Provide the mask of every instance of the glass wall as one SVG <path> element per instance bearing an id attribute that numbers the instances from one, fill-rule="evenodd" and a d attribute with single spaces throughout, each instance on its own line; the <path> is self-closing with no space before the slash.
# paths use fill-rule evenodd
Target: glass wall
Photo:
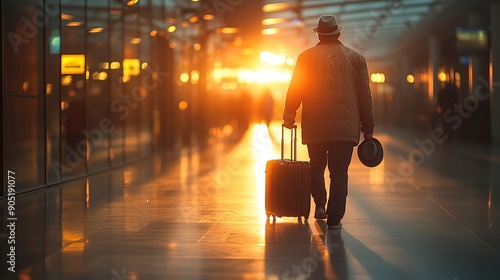
<path id="1" fill-rule="evenodd" d="M 16 173 L 16 183 L 17 191 L 30 189 L 45 183 L 45 161 L 44 110 L 43 106 L 44 90 L 44 37 L 45 15 L 42 7 L 37 0 L 22 0 L 18 1 L 3 1 L 3 41 L 4 51 L 3 55 L 4 71 L 3 75 L 4 121 L 3 125 L 5 142 L 4 146 L 5 169 L 10 170 Z"/>
<path id="2" fill-rule="evenodd" d="M 61 5 L 61 44 L 60 48 L 61 52 L 61 110 L 62 162 L 61 174 L 63 179 L 79 176 L 85 174 L 88 148 L 86 134 L 86 109 L 87 93 L 86 66 L 88 55 L 86 55 L 86 42 L 87 38 L 86 33 L 85 0 L 65 0 L 65 4 Z"/>
<path id="3" fill-rule="evenodd" d="M 175 103 L 173 52 L 167 27 L 166 16 L 173 7 L 173 2 L 168 0 L 141 0 L 137 2 L 109 0 L 20 0 L 2 2 L 3 40 L 4 50 L 2 54 L 3 102 L 2 120 L 4 139 L 2 150 L 5 165 L 2 169 L 16 172 L 17 193 L 80 177 L 162 152 L 174 151 L 179 137 L 176 131 L 178 110 Z"/>
<path id="4" fill-rule="evenodd" d="M 46 156 L 45 160 L 46 164 L 46 183 L 50 185 L 61 181 L 61 113 L 60 115 L 61 107 L 61 20 L 59 3 L 55 1 L 46 5 L 47 23 L 45 30 L 45 65 L 44 69 L 45 77 L 44 87 L 45 91 L 45 138 Z"/>
<path id="5" fill-rule="evenodd" d="M 139 18 L 138 30 L 141 40 L 139 46 L 139 56 L 138 58 L 141 63 L 140 82 L 140 87 L 137 94 L 139 96 L 138 100 L 139 124 L 139 157 L 148 157 L 151 153 L 152 113 L 152 95 L 157 86 L 155 84 L 147 81 L 152 81 L 152 77 L 151 73 L 155 70 L 151 66 L 151 52 L 153 51 L 151 48 L 151 38 L 155 35 L 156 29 L 152 27 L 152 17 L 150 16 L 152 12 L 150 1 L 141 1 L 139 4 L 139 13 L 142 15 L 147 15 L 149 16 Z"/>
<path id="6" fill-rule="evenodd" d="M 124 123 L 124 136 L 125 160 L 130 161 L 138 159 L 139 155 L 138 150 L 139 126 L 138 122 L 139 112 L 138 107 L 141 93 L 140 76 L 141 64 L 139 58 L 140 44 L 142 40 L 140 36 L 140 18 L 136 16 L 139 12 L 139 5 L 134 5 L 136 6 L 124 8 L 124 33 L 123 40 L 124 48 L 123 71 L 123 76 L 122 81 L 124 85 L 124 92 L 120 116 Z"/>
<path id="7" fill-rule="evenodd" d="M 101 170 L 105 169 L 109 167 L 109 128 L 111 125 L 111 120 L 108 116 L 110 111 L 109 78 L 108 80 L 109 64 L 109 48 L 108 44 L 109 32 L 109 18 L 108 5 L 107 1 L 97 0 L 87 0 L 86 19 L 86 52 L 87 56 L 86 67 L 87 75 L 86 118 L 87 140 L 88 145 L 87 168 L 89 172 Z"/>
<path id="8" fill-rule="evenodd" d="M 116 166 L 122 164 L 124 160 L 124 137 L 123 120 L 119 114 L 120 98 L 123 92 L 123 88 L 121 64 L 123 60 L 123 11 L 124 1 L 111 1 L 109 4 L 109 29 L 108 31 L 109 41 L 108 45 L 109 49 L 109 67 L 108 76 L 109 88 L 110 106 L 111 112 L 109 117 L 113 124 L 113 128 L 109 133 L 110 147 L 109 154 L 111 166 Z"/>

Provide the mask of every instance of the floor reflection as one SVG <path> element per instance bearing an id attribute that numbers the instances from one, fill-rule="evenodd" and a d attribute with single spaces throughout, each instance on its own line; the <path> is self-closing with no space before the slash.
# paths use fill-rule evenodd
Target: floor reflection
<path id="1" fill-rule="evenodd" d="M 497 279 L 500 275 L 495 266 L 500 262 L 499 200 L 500 188 L 498 149 L 472 146 L 456 143 L 428 157 L 425 163 L 393 185 L 387 180 L 389 172 L 397 175 L 397 168 L 413 149 L 413 139 L 407 134 L 390 130 L 379 132 L 385 151 L 384 163 L 376 168 L 365 168 L 354 155 L 349 176 L 350 189 L 343 231 L 327 231 L 325 221 L 307 220 L 290 217 L 266 220 L 264 205 L 265 177 L 265 162 L 280 157 L 281 128 L 279 122 L 270 125 L 256 124 L 236 143 L 222 134 L 205 149 L 189 147 L 179 150 L 179 157 L 159 157 L 48 188 L 42 191 L 16 197 L 16 261 L 17 275 L 9 274 L 5 268 L 8 254 L 2 253 L 2 279 L 114 279 L 214 279 Z M 307 149 L 301 144 L 299 132 L 298 160 L 307 160 Z M 9 252 L 8 235 L 3 232 L 1 247 L 3 252 Z M 2 201 L 0 206 L 4 229 L 7 221 L 6 202 Z"/>
<path id="2" fill-rule="evenodd" d="M 283 218 L 278 223 L 274 223 L 271 218 L 266 221 L 265 247 L 266 275 L 274 279 L 305 279 L 310 273 L 310 263 L 307 262 L 311 252 L 311 234 L 308 223 L 298 223 L 296 218 Z"/>

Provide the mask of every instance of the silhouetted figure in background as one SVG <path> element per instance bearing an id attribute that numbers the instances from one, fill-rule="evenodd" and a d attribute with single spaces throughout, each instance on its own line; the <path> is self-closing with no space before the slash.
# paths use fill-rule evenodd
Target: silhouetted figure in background
<path id="1" fill-rule="evenodd" d="M 260 103 L 261 117 L 268 127 L 273 117 L 274 102 L 274 98 L 269 90 L 266 90 L 261 98 Z"/>
<path id="2" fill-rule="evenodd" d="M 238 125 L 240 136 L 247 131 L 250 125 L 252 106 L 252 98 L 249 92 L 244 89 L 240 94 L 238 99 L 234 105 L 234 109 L 235 115 L 238 121 Z"/>
<path id="3" fill-rule="evenodd" d="M 312 29 L 318 36 L 320 41 L 317 45 L 302 52 L 299 56 L 287 94 L 283 118 L 285 126 L 290 127 L 295 123 L 296 111 L 302 103 L 302 143 L 307 145 L 310 159 L 311 173 L 311 192 L 316 206 L 315 219 L 327 219 L 328 229 L 340 229 L 345 210 L 348 185 L 348 168 L 352 157 L 353 147 L 359 143 L 360 131 L 364 133 L 364 139 L 373 139 L 374 122 L 371 91 L 369 85 L 367 65 L 364 57 L 341 43 L 338 39 L 344 27 L 338 26 L 335 16 L 321 16 L 317 27 Z M 324 174 L 327 164 L 330 172 L 330 195 L 326 212 L 327 194 L 325 186 Z"/>
<path id="4" fill-rule="evenodd" d="M 447 111 L 453 110 L 453 106 L 458 103 L 458 90 L 456 86 L 451 82 L 447 82 L 442 90 L 438 92 L 438 103 L 440 119 L 443 124 L 443 128 L 448 141 L 451 141 L 453 129 L 452 131 L 452 123 L 445 120 L 445 115 Z"/>

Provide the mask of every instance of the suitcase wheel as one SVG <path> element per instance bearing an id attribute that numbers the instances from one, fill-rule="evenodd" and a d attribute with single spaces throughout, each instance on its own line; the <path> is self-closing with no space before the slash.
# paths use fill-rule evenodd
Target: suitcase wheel
<path id="1" fill-rule="evenodd" d="M 267 218 L 269 219 L 272 215 L 273 219 L 273 222 L 275 222 L 277 217 L 278 216 L 274 215 L 270 212 L 266 212 Z"/>

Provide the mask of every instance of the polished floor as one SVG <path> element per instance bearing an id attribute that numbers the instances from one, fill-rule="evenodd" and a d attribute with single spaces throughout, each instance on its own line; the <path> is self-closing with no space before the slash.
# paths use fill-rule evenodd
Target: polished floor
<path id="1" fill-rule="evenodd" d="M 2 238 L 2 279 L 104 279 L 108 280 L 165 279 L 424 279 L 448 280 L 477 279 L 500 279 L 500 148 L 489 145 L 451 142 L 438 143 L 432 137 L 389 128 L 378 128 L 376 136 L 383 144 L 386 157 L 380 166 L 373 168 L 363 166 L 354 153 L 349 175 L 349 192 L 347 210 L 342 230 L 326 230 L 326 224 L 311 217 L 306 221 L 290 217 L 267 220 L 264 208 L 265 164 L 267 160 L 279 157 L 280 126 L 276 123 L 269 129 L 263 125 L 255 125 L 234 145 L 223 136 L 231 129 L 222 130 L 207 149 L 186 148 L 180 151 L 180 157 L 161 157 L 25 195 L 16 198 L 15 259 L 15 273 L 8 271 L 10 246 L 6 243 L 11 232 L 7 230 L 7 201 L 0 201 L 5 229 Z M 307 160 L 307 151 L 305 146 L 299 145 L 298 159 Z"/>

